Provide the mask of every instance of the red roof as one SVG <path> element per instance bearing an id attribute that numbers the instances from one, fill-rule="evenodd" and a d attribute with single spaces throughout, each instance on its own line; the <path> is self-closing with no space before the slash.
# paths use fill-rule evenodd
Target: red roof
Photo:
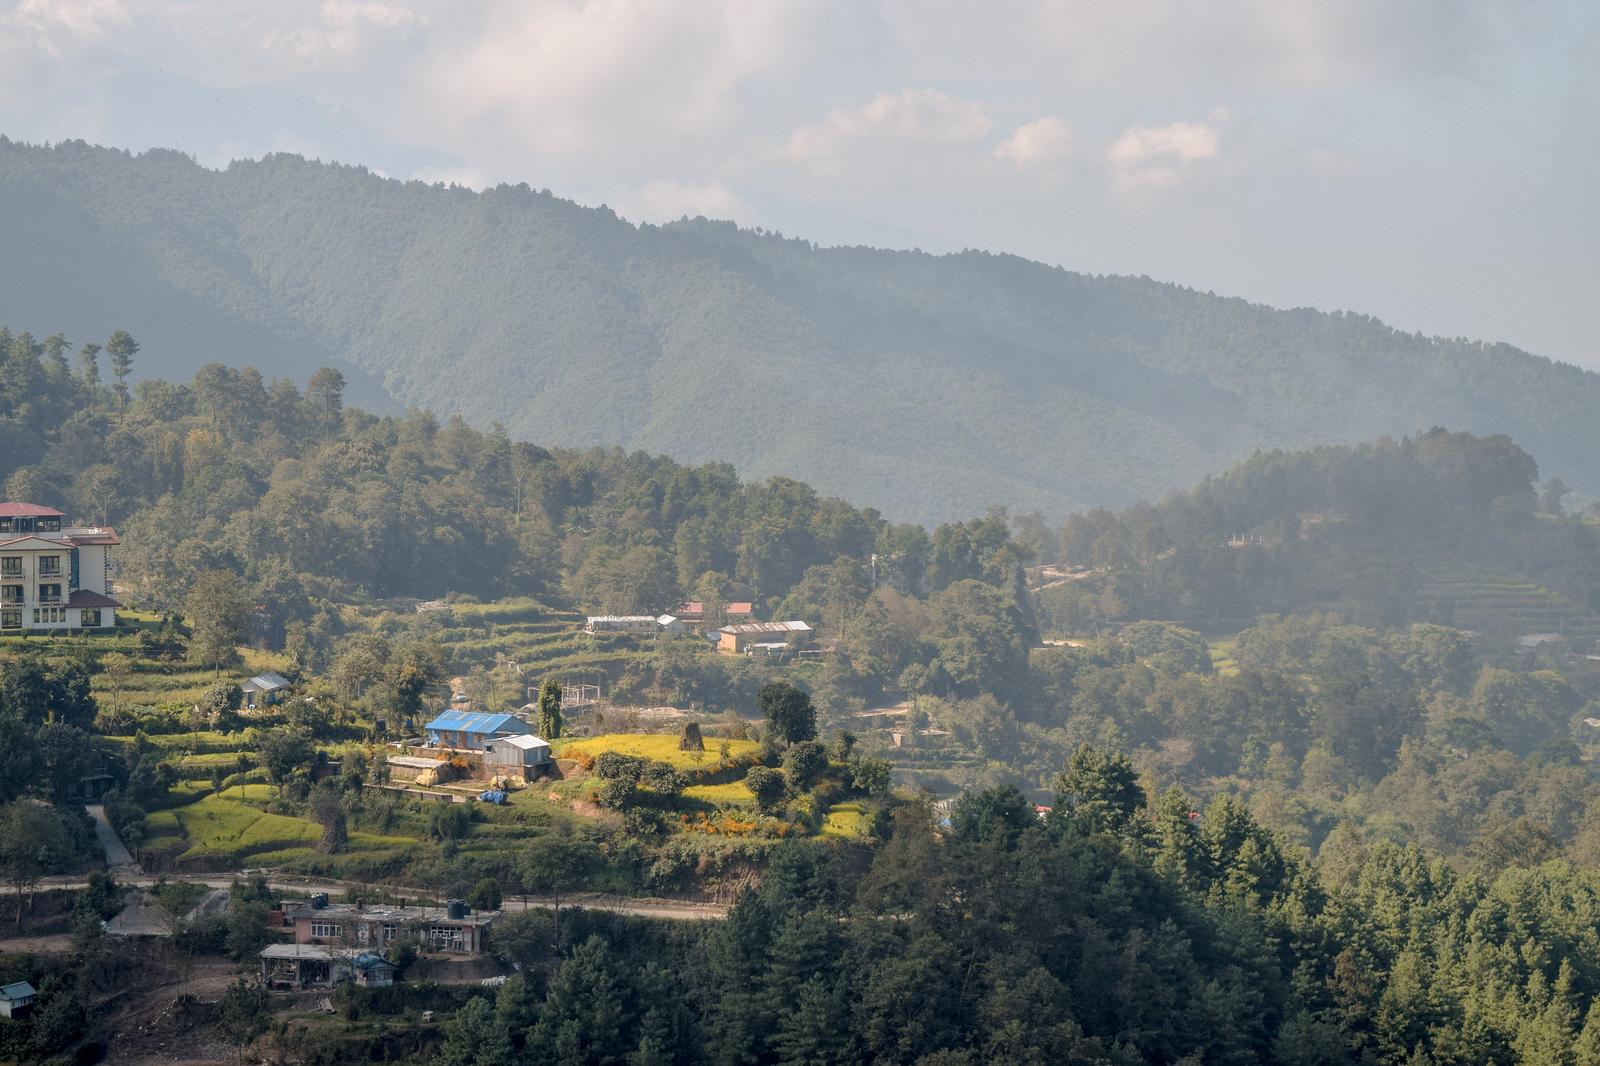
<path id="1" fill-rule="evenodd" d="M 753 603 L 749 602 L 731 602 L 726 605 L 724 613 L 730 615 L 748 615 L 753 614 Z"/>
<path id="2" fill-rule="evenodd" d="M 87 589 L 77 589 L 70 594 L 67 605 L 70 608 L 115 608 L 121 606 L 119 602 L 108 596 Z"/>
<path id="3" fill-rule="evenodd" d="M 0 517 L 63 517 L 63 512 L 38 505 L 22 502 L 0 502 Z"/>

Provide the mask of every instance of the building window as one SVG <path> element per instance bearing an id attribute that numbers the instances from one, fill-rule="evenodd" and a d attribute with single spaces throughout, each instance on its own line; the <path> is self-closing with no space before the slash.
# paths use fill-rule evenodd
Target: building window
<path id="1" fill-rule="evenodd" d="M 19 578 L 23 576 L 22 558 L 18 556 L 0 557 L 0 577 L 13 578 Z"/>
<path id="2" fill-rule="evenodd" d="M 61 532 L 61 519 L 58 517 L 39 517 L 36 523 L 36 531 L 41 532 Z"/>
<path id="3" fill-rule="evenodd" d="M 393 943 L 397 936 L 398 930 L 396 924 L 386 924 L 382 925 L 382 943 L 386 945 Z"/>
<path id="4" fill-rule="evenodd" d="M 341 927 L 337 924 L 326 922 L 313 921 L 310 927 L 312 936 L 319 938 L 335 938 L 341 935 Z"/>
<path id="5" fill-rule="evenodd" d="M 65 607 L 46 607 L 44 608 L 34 608 L 33 613 L 33 624 L 57 624 L 65 621 L 66 617 Z"/>
<path id="6" fill-rule="evenodd" d="M 39 577 L 59 577 L 61 573 L 61 556 L 39 556 Z"/>
<path id="7" fill-rule="evenodd" d="M 18 610 L 0 610 L 0 630 L 20 629 L 22 624 L 22 612 Z"/>
<path id="8" fill-rule="evenodd" d="M 11 605 L 21 605 L 23 601 L 23 585 L 5 585 L 0 587 L 0 603 Z"/>
<path id="9" fill-rule="evenodd" d="M 442 948 L 452 950 L 464 950 L 463 930 L 459 927 L 439 926 L 432 926 L 429 931 L 429 937 L 435 948 Z"/>
<path id="10" fill-rule="evenodd" d="M 40 584 L 38 588 L 38 602 L 42 605 L 56 604 L 62 601 L 62 586 L 58 583 Z"/>
<path id="11" fill-rule="evenodd" d="M 102 625 L 101 609 L 97 608 L 86 608 L 81 610 L 80 619 L 81 617 L 80 625 L 85 628 L 98 627 Z"/>

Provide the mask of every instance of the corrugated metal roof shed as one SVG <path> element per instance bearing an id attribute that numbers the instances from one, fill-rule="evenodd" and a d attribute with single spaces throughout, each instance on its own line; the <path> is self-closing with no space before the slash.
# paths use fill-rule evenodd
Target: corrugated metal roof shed
<path id="1" fill-rule="evenodd" d="M 812 627 L 803 621 L 793 620 L 791 621 L 746 623 L 726 626 L 721 629 L 722 633 L 747 635 L 752 634 L 797 632 L 810 632 Z"/>

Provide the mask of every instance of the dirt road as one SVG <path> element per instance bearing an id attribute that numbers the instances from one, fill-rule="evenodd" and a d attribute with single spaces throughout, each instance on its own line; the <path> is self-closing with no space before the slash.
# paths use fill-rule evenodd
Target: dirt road
<path id="1" fill-rule="evenodd" d="M 574 906 L 640 917 L 674 920 L 714 920 L 727 917 L 728 904 L 597 894 L 574 894 L 560 898 L 560 907 Z M 267 874 L 272 890 L 303 896 L 319 893 L 335 895 L 355 890 L 381 891 L 390 895 L 442 903 L 434 893 L 415 887 L 344 882 L 327 879 L 300 879 Z M 247 880 L 254 871 L 242 871 L 233 875 L 166 875 L 169 881 L 183 881 L 215 888 L 226 888 L 235 882 Z M 533 909 L 554 910 L 557 901 L 549 898 L 513 896 L 503 900 L 502 910 L 511 912 Z M 82 889 L 88 884 L 82 878 L 62 877 L 41 879 L 40 888 Z M 122 885 L 147 886 L 155 884 L 159 878 L 151 875 L 118 874 L 117 880 Z"/>

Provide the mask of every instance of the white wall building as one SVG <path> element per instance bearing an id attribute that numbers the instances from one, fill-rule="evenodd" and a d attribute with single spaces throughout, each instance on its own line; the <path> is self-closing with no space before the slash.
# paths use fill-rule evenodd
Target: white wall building
<path id="1" fill-rule="evenodd" d="M 115 626 L 115 610 L 120 604 L 108 594 L 109 549 L 121 543 L 114 529 L 107 527 L 64 527 L 62 513 L 46 507 L 20 502 L 0 502 L 0 633 L 106 628 Z"/>
<path id="2" fill-rule="evenodd" d="M 592 634 L 601 633 L 639 633 L 654 634 L 659 629 L 656 616 L 623 616 L 606 615 L 602 616 L 587 616 L 584 632 Z"/>

